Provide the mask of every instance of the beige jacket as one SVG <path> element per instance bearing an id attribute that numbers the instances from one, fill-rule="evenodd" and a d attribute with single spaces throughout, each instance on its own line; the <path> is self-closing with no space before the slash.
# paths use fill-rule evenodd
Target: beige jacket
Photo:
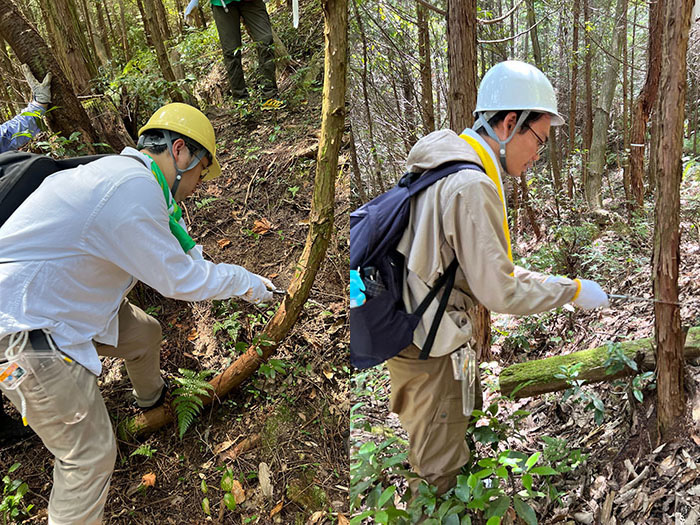
<path id="1" fill-rule="evenodd" d="M 459 262 L 455 284 L 430 354 L 435 357 L 448 354 L 471 340 L 472 331 L 469 311 L 477 302 L 496 312 L 520 315 L 533 314 L 555 308 L 571 301 L 578 287 L 573 280 L 563 278 L 554 282 L 544 283 L 546 276 L 514 266 L 508 256 L 508 248 L 503 226 L 503 205 L 499 198 L 496 185 L 481 171 L 463 170 L 439 181 L 424 191 L 412 202 L 409 225 L 398 246 L 398 251 L 406 257 L 406 281 L 403 297 L 408 312 L 414 311 L 429 291 L 431 285 L 445 270 L 456 255 Z M 466 141 L 450 130 L 440 130 L 421 138 L 411 150 L 407 160 L 407 170 L 420 173 L 450 161 L 467 161 L 482 165 L 478 155 Z M 414 333 L 414 344 L 422 348 L 439 303 L 440 293 L 427 310 Z M 490 154 L 490 147 L 474 132 L 469 134 L 478 138 Z M 492 155 L 494 163 L 500 171 L 499 161 Z"/>

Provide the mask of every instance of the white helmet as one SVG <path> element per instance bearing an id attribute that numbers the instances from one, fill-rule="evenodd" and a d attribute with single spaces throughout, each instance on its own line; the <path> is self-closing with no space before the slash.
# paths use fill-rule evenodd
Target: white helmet
<path id="1" fill-rule="evenodd" d="M 555 92 L 550 82 L 542 72 L 536 67 L 520 61 L 505 61 L 497 64 L 487 71 L 482 80 L 479 87 L 474 115 L 486 112 L 496 112 L 504 110 L 523 110 L 551 114 L 551 126 L 559 126 L 564 124 L 564 120 L 558 112 Z"/>

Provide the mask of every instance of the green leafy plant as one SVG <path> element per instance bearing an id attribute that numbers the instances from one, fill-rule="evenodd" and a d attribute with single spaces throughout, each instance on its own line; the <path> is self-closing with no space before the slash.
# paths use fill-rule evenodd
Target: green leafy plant
<path id="1" fill-rule="evenodd" d="M 587 410 L 594 410 L 594 419 L 597 424 L 601 424 L 605 414 L 605 409 L 603 401 L 594 393 L 583 389 L 585 381 L 578 379 L 583 363 L 579 362 L 571 365 L 559 365 L 560 372 L 555 374 L 553 377 L 564 380 L 571 386 L 563 392 L 562 402 L 570 398 L 576 403 L 581 402 Z"/>
<path id="2" fill-rule="evenodd" d="M 151 458 L 158 449 L 154 449 L 149 445 L 141 445 L 129 455 L 134 456 L 138 455 L 148 457 L 146 458 Z"/>
<path id="3" fill-rule="evenodd" d="M 299 186 L 292 186 L 287 188 L 287 190 L 291 193 L 292 197 L 293 200 L 300 188 Z"/>
<path id="4" fill-rule="evenodd" d="M 20 463 L 14 463 L 3 478 L 3 499 L 0 505 L 0 514 L 3 520 L 3 525 L 11 523 L 16 523 L 20 519 L 27 517 L 34 505 L 25 505 L 23 499 L 28 490 L 28 485 L 20 479 L 12 480 L 10 475 L 20 467 Z"/>
<path id="5" fill-rule="evenodd" d="M 278 373 L 281 374 L 285 372 L 287 365 L 284 361 L 277 359 L 269 359 L 266 363 L 262 363 L 258 371 L 268 379 L 274 379 Z"/>
<path id="6" fill-rule="evenodd" d="M 206 209 L 210 205 L 218 200 L 220 200 L 216 197 L 206 197 L 199 201 L 195 201 L 195 205 L 198 210 L 202 209 Z"/>
<path id="7" fill-rule="evenodd" d="M 172 404 L 178 421 L 179 438 L 182 438 L 196 416 L 200 412 L 203 407 L 203 402 L 200 396 L 206 396 L 214 387 L 207 382 L 206 378 L 212 375 L 214 371 L 208 370 L 197 372 L 187 369 L 179 368 L 178 370 L 182 377 L 173 379 L 180 386 L 172 392 L 175 397 Z"/>

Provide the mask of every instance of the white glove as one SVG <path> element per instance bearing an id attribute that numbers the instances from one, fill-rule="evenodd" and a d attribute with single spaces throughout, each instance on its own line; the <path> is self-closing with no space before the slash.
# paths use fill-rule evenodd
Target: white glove
<path id="1" fill-rule="evenodd" d="M 608 296 L 596 282 L 590 280 L 580 279 L 575 280 L 580 283 L 581 287 L 577 297 L 573 302 L 576 306 L 586 310 L 609 306 Z"/>
<path id="2" fill-rule="evenodd" d="M 263 302 L 270 302 L 273 298 L 273 294 L 271 290 L 275 289 L 274 284 L 268 279 L 256 274 L 249 272 L 249 277 L 251 286 L 245 294 L 241 296 L 242 299 L 253 304 L 257 304 Z"/>
<path id="3" fill-rule="evenodd" d="M 37 103 L 47 105 L 51 100 L 51 90 L 50 85 L 52 76 L 51 72 L 47 72 L 42 82 L 40 84 L 36 78 L 35 78 L 27 64 L 22 64 L 21 68 L 27 82 L 32 91 L 33 97 Z"/>

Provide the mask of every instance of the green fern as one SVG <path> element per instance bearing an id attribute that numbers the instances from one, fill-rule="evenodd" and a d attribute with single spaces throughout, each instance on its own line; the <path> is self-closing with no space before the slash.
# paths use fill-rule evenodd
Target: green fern
<path id="1" fill-rule="evenodd" d="M 130 454 L 130 456 L 139 455 L 151 458 L 153 455 L 157 450 L 158 449 L 154 449 L 150 447 L 152 446 L 145 444 L 147 445 L 142 445 L 135 450 Z"/>
<path id="2" fill-rule="evenodd" d="M 203 407 L 203 402 L 200 396 L 205 396 L 209 394 L 208 390 L 215 389 L 207 382 L 206 378 L 214 373 L 208 370 L 197 372 L 187 369 L 177 369 L 182 377 L 173 379 L 179 387 L 173 391 L 174 399 L 172 403 L 178 422 L 179 437 L 182 438 L 189 427 Z"/>

